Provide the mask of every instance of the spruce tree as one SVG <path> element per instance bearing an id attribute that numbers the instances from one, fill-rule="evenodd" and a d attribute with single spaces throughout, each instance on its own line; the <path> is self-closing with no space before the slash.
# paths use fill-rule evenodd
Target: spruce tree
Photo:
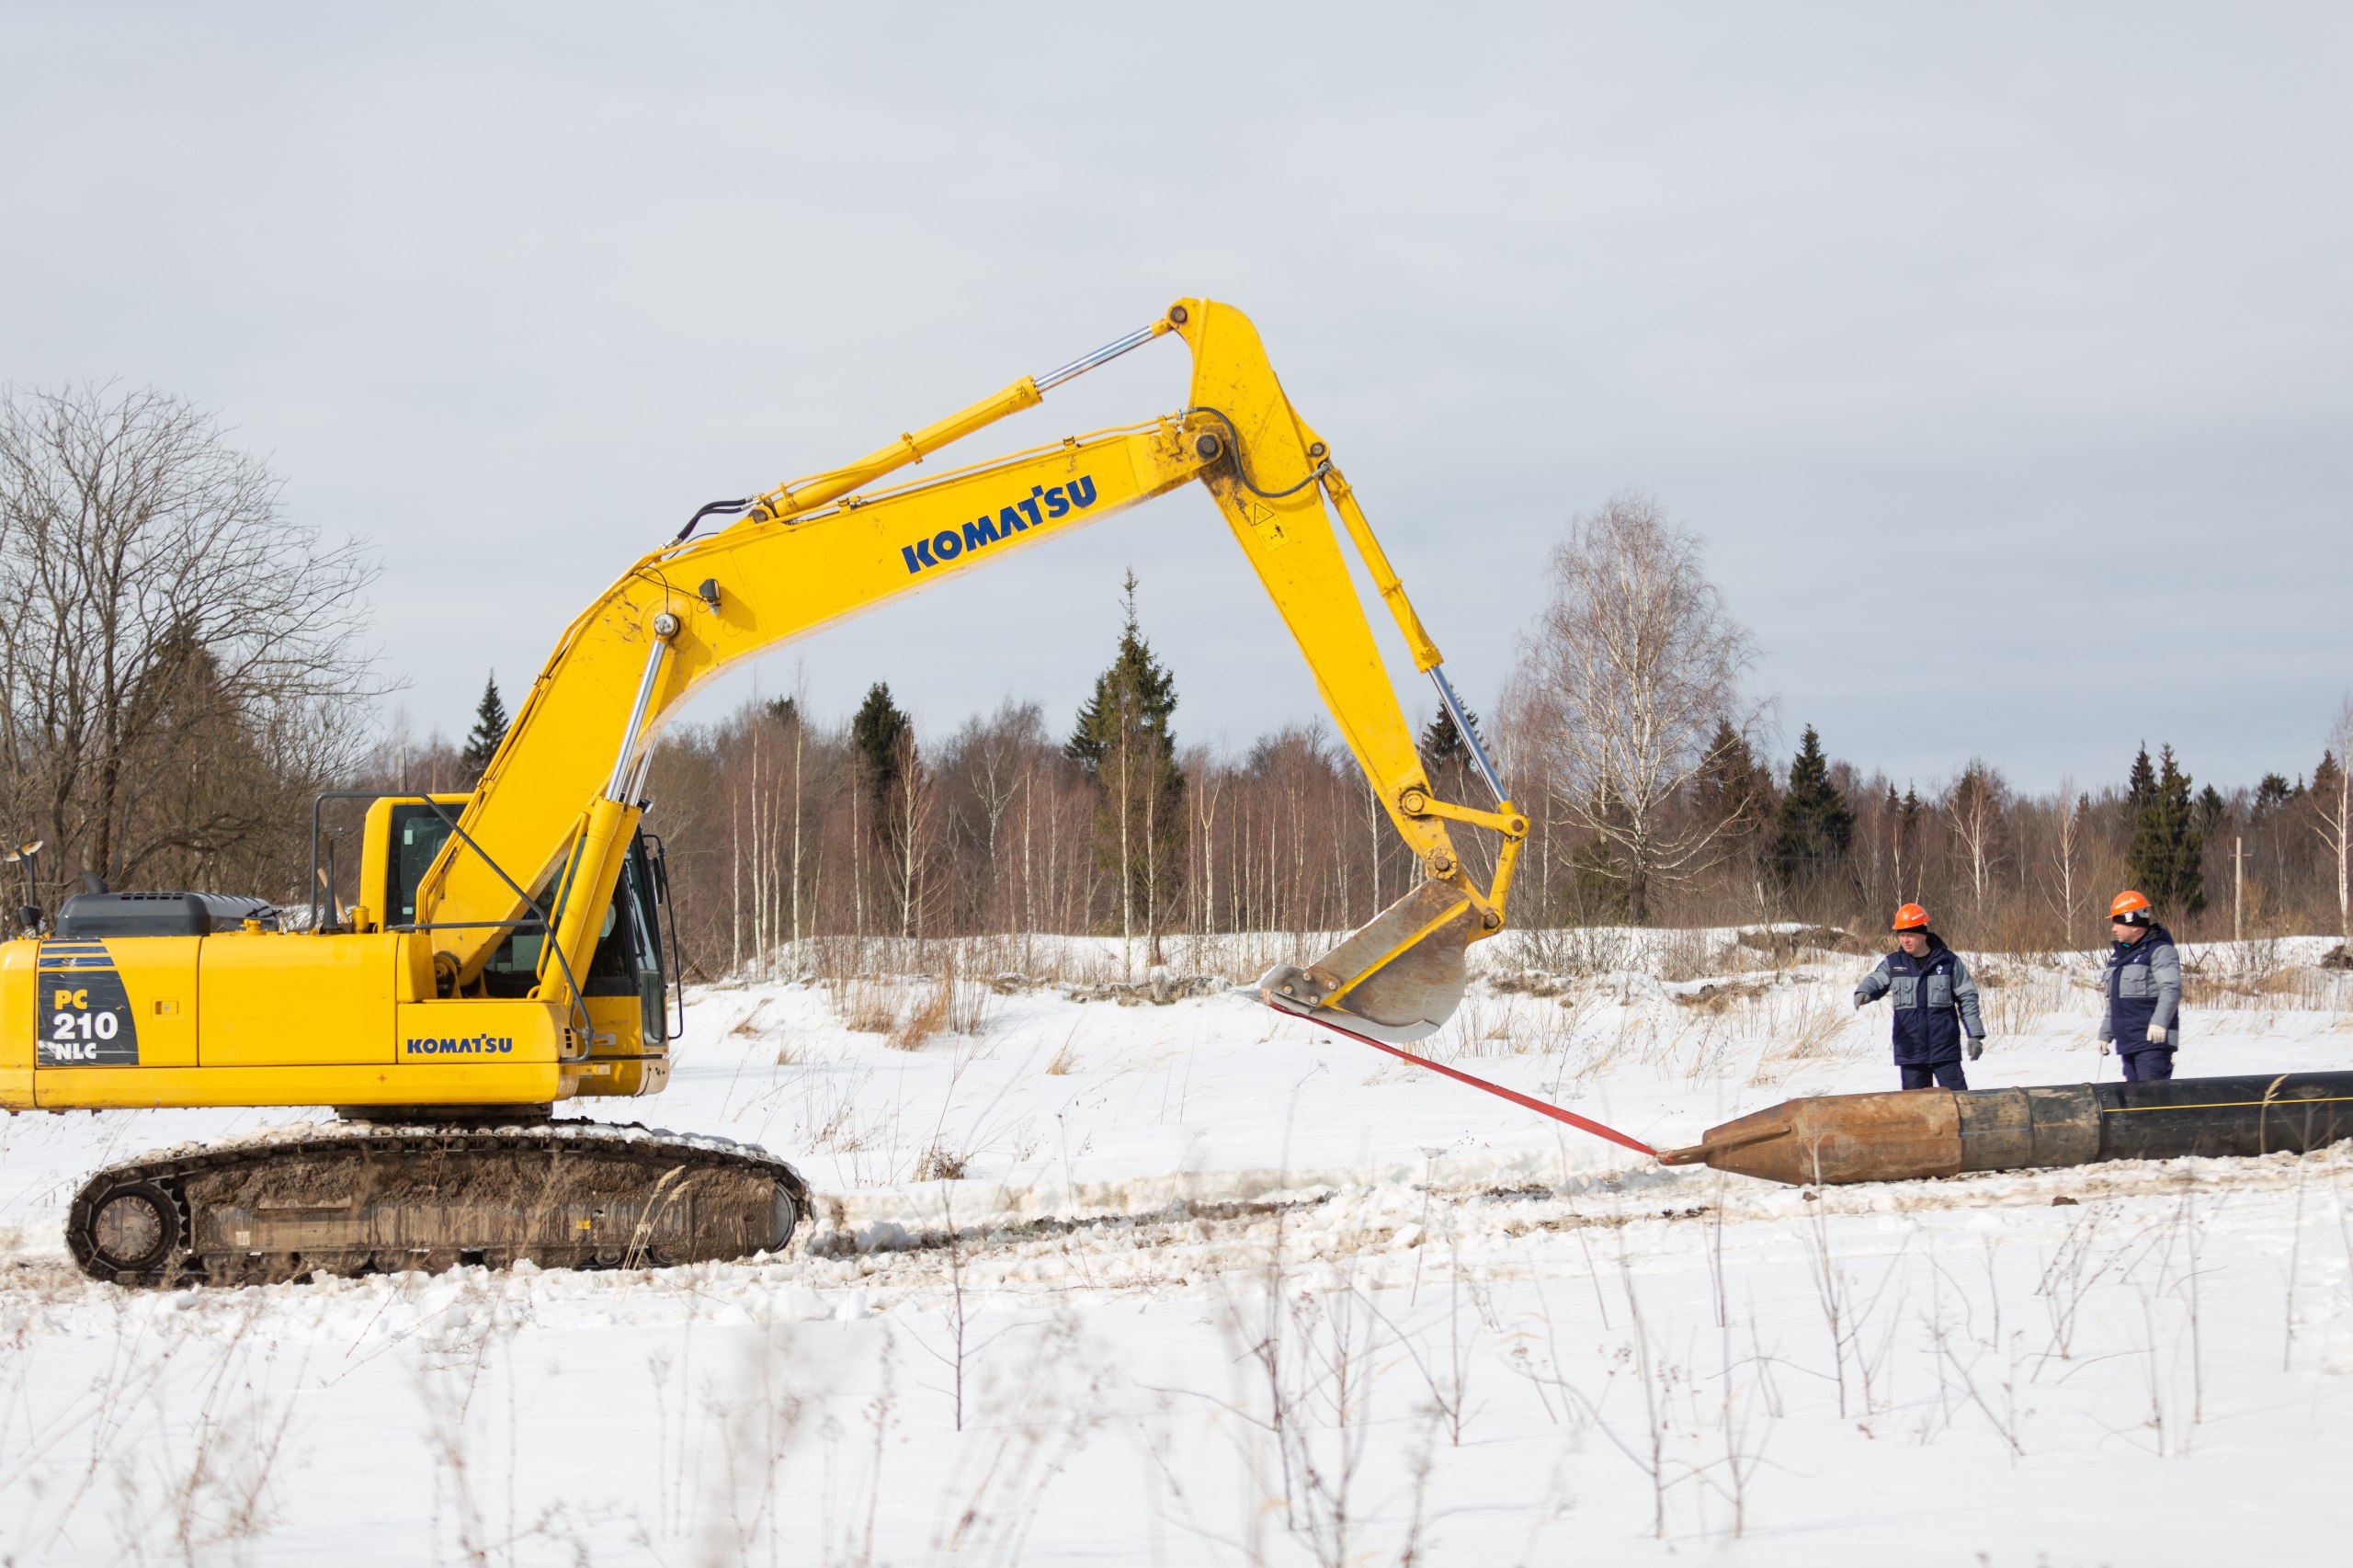
<path id="1" fill-rule="evenodd" d="M 2155 803 L 2157 797 L 2157 779 L 2143 741 L 2129 771 L 2125 805 L 2126 821 L 2137 824 L 2143 814 Z"/>
<path id="2" fill-rule="evenodd" d="M 1757 846 L 1777 820 L 1779 803 L 1770 771 L 1756 759 L 1748 742 L 1725 720 L 1720 720 L 1699 774 L 1693 786 L 1693 805 L 1702 824 L 1717 832 L 1719 845 L 1727 856 L 1739 856 Z"/>
<path id="3" fill-rule="evenodd" d="M 912 719 L 896 706 L 886 682 L 874 682 L 853 718 L 850 739 L 872 802 L 877 834 L 881 835 L 891 792 L 901 778 L 902 743 L 912 735 Z"/>
<path id="4" fill-rule="evenodd" d="M 2265 775 L 2256 786 L 2250 812 L 2250 826 L 2259 825 L 2301 793 L 2301 782 L 2292 788 L 2284 775 L 2273 771 Z"/>
<path id="5" fill-rule="evenodd" d="M 1434 778 L 1443 772 L 1468 767 L 1471 758 L 1470 749 L 1449 711 L 1441 707 L 1421 733 L 1418 748 L 1426 771 Z M 1480 722 L 1478 715 L 1466 708 L 1466 716 L 1475 732 Z"/>
<path id="6" fill-rule="evenodd" d="M 487 681 L 478 706 L 474 724 L 467 738 L 460 758 L 462 784 L 470 790 L 480 779 L 503 740 L 510 722 L 495 683 L 494 670 Z"/>
<path id="7" fill-rule="evenodd" d="M 1854 822 L 1853 811 L 1831 778 L 1816 729 L 1810 725 L 1803 731 L 1801 746 L 1790 766 L 1788 784 L 1779 808 L 1773 865 L 1783 888 L 1809 892 L 1832 883 L 1842 871 L 1851 842 Z"/>
<path id="8" fill-rule="evenodd" d="M 2151 772 L 2143 746 L 2128 789 L 2128 805 L 2136 800 L 2143 802 L 2131 817 L 2132 834 L 2128 851 L 2128 869 L 2136 886 L 2161 911 L 2196 914 L 2207 905 L 2202 885 L 2202 858 L 2205 836 L 2199 824 L 2191 793 L 2192 778 L 2180 768 L 2169 744 L 2162 747 L 2158 764 L 2143 790 L 2142 775 Z"/>
<path id="9" fill-rule="evenodd" d="M 1707 822 L 1738 822 L 1754 824 L 1774 815 L 1778 810 L 1777 795 L 1769 770 L 1757 761 L 1748 742 L 1725 720 L 1720 720 L 1695 786 L 1695 803 Z"/>
<path id="10" fill-rule="evenodd" d="M 1177 701 L 1173 677 L 1154 654 L 1140 628 L 1135 604 L 1136 580 L 1131 571 L 1125 577 L 1122 626 L 1113 659 L 1080 711 L 1064 751 L 1096 786 L 1098 800 L 1095 831 L 1097 861 L 1119 879 L 1122 936 L 1131 939 L 1141 924 L 1148 941 L 1147 962 L 1159 963 L 1162 916 L 1179 887 L 1187 837 L 1183 776 L 1176 764 L 1170 720 Z"/>
<path id="11" fill-rule="evenodd" d="M 2341 788 L 2341 771 L 2338 760 L 2331 750 L 2325 750 L 2323 757 L 2314 768 L 2309 787 L 2299 782 L 2291 797 L 2308 801 L 2314 809 L 2325 810 L 2334 804 Z"/>
<path id="12" fill-rule="evenodd" d="M 2204 842 L 2213 842 L 2226 824 L 2229 812 L 2228 803 L 2211 782 L 2197 795 L 2194 820 Z"/>

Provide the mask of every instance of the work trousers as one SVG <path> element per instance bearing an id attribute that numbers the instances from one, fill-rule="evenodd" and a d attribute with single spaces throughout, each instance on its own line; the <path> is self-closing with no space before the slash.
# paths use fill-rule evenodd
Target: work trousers
<path id="1" fill-rule="evenodd" d="M 2162 1081 L 2173 1077 L 2174 1051 L 2168 1048 L 2123 1052 L 2122 1057 L 2123 1075 L 2126 1081 Z"/>
<path id="2" fill-rule="evenodd" d="M 1905 1090 L 1924 1089 L 1936 1086 L 1955 1090 L 1967 1090 L 1962 1061 L 1955 1060 L 1926 1065 L 1899 1064 L 1902 1079 L 1902 1087 Z"/>

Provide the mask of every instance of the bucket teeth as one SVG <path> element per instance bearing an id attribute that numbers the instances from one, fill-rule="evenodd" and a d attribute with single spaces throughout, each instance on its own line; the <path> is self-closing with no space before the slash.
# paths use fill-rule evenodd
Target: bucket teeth
<path id="1" fill-rule="evenodd" d="M 1427 1037 L 1452 1017 L 1466 983 L 1465 947 L 1481 927 L 1477 910 L 1461 889 L 1431 880 L 1421 884 L 1307 968 L 1278 964 L 1253 987 L 1268 1005 L 1392 1044 L 1407 1044 Z"/>

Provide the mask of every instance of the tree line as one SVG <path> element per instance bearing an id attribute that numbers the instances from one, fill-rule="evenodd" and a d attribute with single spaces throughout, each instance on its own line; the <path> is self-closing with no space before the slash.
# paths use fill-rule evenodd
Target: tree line
<path id="1" fill-rule="evenodd" d="M 1813 726 L 1780 749 L 1751 689 L 1758 653 L 1705 571 L 1699 540 L 1644 497 L 1622 494 L 1569 525 L 1548 560 L 1548 603 L 1527 632 L 1487 739 L 1532 826 L 1514 895 L 1516 925 L 1826 923 L 1875 933 L 1897 903 L 1926 902 L 1955 939 L 2008 950 L 2086 946 L 2103 938 L 2108 895 L 2138 885 L 2185 936 L 2336 931 L 2353 923 L 2353 704 L 2338 712 L 2310 770 L 2233 788 L 2197 778 L 2163 736 L 2123 759 L 2112 779 L 2031 794 L 1976 757 L 1942 780 L 1895 779 L 1837 757 Z M 507 722 L 494 677 L 462 743 L 368 733 L 377 665 L 360 642 L 372 557 L 287 517 L 277 480 L 197 409 L 160 394 L 86 388 L 0 398 L 0 824 L 12 848 L 40 839 L 21 897 L 51 907 L 87 871 L 113 885 L 231 890 L 307 903 L 311 796 L 334 786 L 464 790 L 487 762 Z M 1284 727 L 1236 750 L 1179 740 L 1177 683 L 1141 626 L 1131 576 L 1120 631 L 1086 700 L 1068 715 L 1009 697 L 995 711 L 926 731 L 878 679 L 851 713 L 824 718 L 796 690 L 665 735 L 650 767 L 651 828 L 665 838 L 688 966 L 704 976 L 734 971 L 807 936 L 1120 935 L 1141 964 L 1167 960 L 1170 937 L 1242 930 L 1333 931 L 1356 926 L 1406 891 L 1417 871 L 1351 759 L 1320 721 Z M 1464 739 L 1441 713 L 1420 732 L 1426 764 L 1441 796 L 1484 804 Z M 1495 846 L 1464 846 L 1483 874 Z"/>

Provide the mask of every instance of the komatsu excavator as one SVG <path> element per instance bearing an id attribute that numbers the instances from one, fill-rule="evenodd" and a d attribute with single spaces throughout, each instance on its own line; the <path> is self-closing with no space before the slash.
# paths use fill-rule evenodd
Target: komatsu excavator
<path id="1" fill-rule="evenodd" d="M 807 1188 L 791 1167 L 755 1148 L 607 1122 L 551 1119 L 558 1101 L 658 1093 L 667 1081 L 676 950 L 659 840 L 641 830 L 647 757 L 665 719 L 721 671 L 792 639 L 1194 482 L 1206 487 L 1302 651 L 1339 732 L 1424 873 L 1414 890 L 1313 964 L 1273 969 L 1255 988 L 1267 1005 L 1394 1044 L 1427 1036 L 1460 1000 L 1467 944 L 1498 932 L 1525 828 L 1328 446 L 1287 401 L 1249 319 L 1230 306 L 1188 298 L 1153 323 L 1058 370 L 1029 378 L 845 467 L 699 510 L 673 540 L 635 562 L 566 629 L 470 795 L 367 795 L 356 902 L 314 872 L 311 918 L 290 919 L 263 901 L 191 892 L 84 892 L 66 900 L 46 931 L 0 945 L 0 1108 L 26 1109 L 328 1106 L 340 1119 L 131 1160 L 94 1174 L 71 1204 L 67 1243 L 87 1273 L 123 1283 L 252 1282 L 472 1263 L 621 1267 L 737 1257 L 785 1246 L 806 1209 Z M 1189 396 L 1182 411 L 909 483 L 881 483 L 1095 367 L 1165 335 L 1182 337 L 1193 355 Z M 1339 544 L 1344 529 L 1494 797 L 1488 807 L 1439 800 L 1427 777 Z M 1482 889 L 1457 850 L 1454 827 L 1495 834 L 1495 875 Z"/>

